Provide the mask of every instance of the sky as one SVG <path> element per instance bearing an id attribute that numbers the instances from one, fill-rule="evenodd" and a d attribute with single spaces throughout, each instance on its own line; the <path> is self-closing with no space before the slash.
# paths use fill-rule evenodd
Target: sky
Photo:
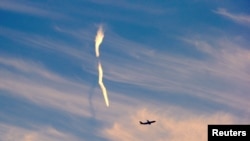
<path id="1" fill-rule="evenodd" d="M 187 140 L 198 141 L 207 141 L 207 124 L 250 124 L 250 118 L 250 86 L 250 12 L 248 0 L 228 0 L 224 1 L 212 0 L 195 0 L 169 1 L 159 0 L 155 1 L 123 0 L 75 0 L 71 1 L 61 0 L 54 1 L 46 0 L 0 0 L 0 135 L 1 141 L 123 141 L 183 141 Z M 106 106 L 102 90 L 98 83 L 99 74 L 98 66 L 100 62 L 103 70 L 103 83 L 108 93 L 109 107 Z M 102 26 L 104 37 L 99 47 L 100 55 L 96 58 L 95 49 L 95 40 L 97 31 Z M 151 126 L 139 125 L 139 121 L 156 120 Z"/>

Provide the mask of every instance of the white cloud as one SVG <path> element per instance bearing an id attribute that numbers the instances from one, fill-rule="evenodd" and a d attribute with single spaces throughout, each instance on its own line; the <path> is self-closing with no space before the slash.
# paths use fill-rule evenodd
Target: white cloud
<path id="1" fill-rule="evenodd" d="M 229 12 L 225 9 L 223 8 L 218 8 L 218 9 L 214 11 L 216 13 L 232 20 L 235 22 L 246 25 L 248 25 L 249 27 L 250 23 L 250 15 L 244 14 L 237 14 Z"/>
<path id="2" fill-rule="evenodd" d="M 21 59 L 12 58 L 8 57 L 0 57 L 0 64 L 10 67 L 11 67 L 22 72 L 30 74 L 35 74 L 39 76 L 52 81 L 58 82 L 71 83 L 69 82 L 63 78 L 54 73 L 50 72 L 47 70 L 40 64 L 33 61 L 25 61 Z"/>
<path id="3" fill-rule="evenodd" d="M 0 132 L 1 140 L 6 141 L 47 141 L 70 141 L 68 140 L 75 141 L 79 141 L 79 139 L 71 134 L 62 132 L 52 127 L 37 127 L 27 128 L 11 125 L 0 123 Z"/>
<path id="4" fill-rule="evenodd" d="M 49 11 L 49 9 L 44 9 L 38 6 L 42 4 L 37 4 L 31 3 L 26 1 L 25 4 L 20 2 L 21 1 L 9 0 L 2 0 L 0 4 L 0 9 L 11 11 L 33 15 L 45 17 L 56 18 L 60 18 L 65 17 L 60 14 L 55 12 L 56 11 Z"/>
<path id="5" fill-rule="evenodd" d="M 147 6 L 150 4 L 148 3 L 147 2 L 142 4 L 142 3 L 131 2 L 123 1 L 115 1 L 111 0 L 105 1 L 91 0 L 91 2 L 92 2 L 103 5 L 110 6 L 110 5 L 125 9 L 127 9 L 131 11 L 137 12 L 139 11 L 144 12 L 150 14 L 163 14 L 165 12 L 166 8 L 164 9 L 158 6 L 154 5 L 151 4 L 151 7 Z"/>
<path id="6" fill-rule="evenodd" d="M 82 42 L 86 44 L 87 45 L 81 45 L 75 44 L 71 42 L 66 42 L 60 39 L 55 39 L 47 38 L 37 34 L 29 34 L 24 32 L 11 29 L 3 27 L 0 27 L 0 35 L 1 35 L 8 38 L 13 41 L 23 45 L 27 47 L 38 49 L 43 52 L 49 53 L 53 53 L 57 56 L 72 62 L 73 63 L 75 62 L 83 64 L 87 67 L 93 67 L 96 59 L 94 54 L 95 53 L 91 54 L 92 46 L 90 48 L 88 44 L 91 44 L 95 41 L 91 40 L 91 36 L 92 37 L 94 38 L 94 34 L 92 35 L 90 31 L 84 31 L 77 34 L 73 33 L 69 33 L 69 32 L 63 30 L 59 31 L 63 34 L 67 33 L 67 35 L 72 36 L 73 36 Z M 24 46 L 20 46 L 21 49 Z"/>
<path id="7" fill-rule="evenodd" d="M 73 80 L 69 80 L 64 78 L 49 71 L 38 64 L 34 62 L 17 59 L 8 57 L 4 58 L 0 58 L 0 64 L 8 67 L 12 67 L 12 69 L 0 69 L 0 75 L 2 79 L 0 81 L 0 89 L 8 91 L 18 97 L 24 97 L 29 100 L 35 103 L 40 105 L 53 107 L 71 113 L 79 115 L 90 116 L 87 107 L 88 102 L 87 98 L 87 94 L 88 88 L 87 86 L 78 82 L 74 82 Z"/>
<path id="8" fill-rule="evenodd" d="M 197 114 L 174 107 L 163 108 L 157 108 L 162 110 L 159 111 L 144 109 L 137 110 L 136 115 L 123 116 L 117 119 L 111 127 L 103 130 L 102 134 L 106 137 L 111 140 L 118 140 L 122 141 L 133 140 L 140 140 L 149 141 L 153 140 L 162 141 L 168 140 L 169 141 L 181 141 L 186 140 L 199 141 L 203 141 L 207 140 L 207 124 L 233 124 L 238 121 L 232 115 L 224 113 Z M 149 125 L 140 125 L 138 120 L 145 120 L 147 119 L 152 120 L 156 120 L 156 123 Z"/>

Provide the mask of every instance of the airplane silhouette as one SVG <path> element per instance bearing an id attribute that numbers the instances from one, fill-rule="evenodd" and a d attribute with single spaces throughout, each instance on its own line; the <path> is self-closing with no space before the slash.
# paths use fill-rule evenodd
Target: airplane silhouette
<path id="1" fill-rule="evenodd" d="M 144 122 L 140 121 L 140 124 L 146 125 L 147 124 L 151 125 L 149 124 L 153 123 L 157 121 L 151 121 L 147 120 L 147 122 Z"/>

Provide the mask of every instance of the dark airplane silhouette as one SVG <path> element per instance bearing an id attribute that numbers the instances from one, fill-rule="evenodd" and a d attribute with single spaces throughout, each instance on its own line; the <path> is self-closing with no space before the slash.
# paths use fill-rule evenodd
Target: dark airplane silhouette
<path id="1" fill-rule="evenodd" d="M 146 125 L 147 124 L 151 125 L 149 124 L 153 123 L 157 121 L 151 121 L 147 120 L 147 122 L 144 122 L 140 121 L 140 124 Z"/>

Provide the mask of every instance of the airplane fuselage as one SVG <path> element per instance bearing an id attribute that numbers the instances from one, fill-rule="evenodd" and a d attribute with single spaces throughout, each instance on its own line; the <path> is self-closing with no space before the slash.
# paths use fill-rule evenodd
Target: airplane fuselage
<path id="1" fill-rule="evenodd" d="M 151 121 L 147 120 L 147 122 L 144 122 L 140 121 L 140 124 L 147 125 L 145 124 L 151 125 L 151 123 L 157 122 L 155 121 Z"/>

